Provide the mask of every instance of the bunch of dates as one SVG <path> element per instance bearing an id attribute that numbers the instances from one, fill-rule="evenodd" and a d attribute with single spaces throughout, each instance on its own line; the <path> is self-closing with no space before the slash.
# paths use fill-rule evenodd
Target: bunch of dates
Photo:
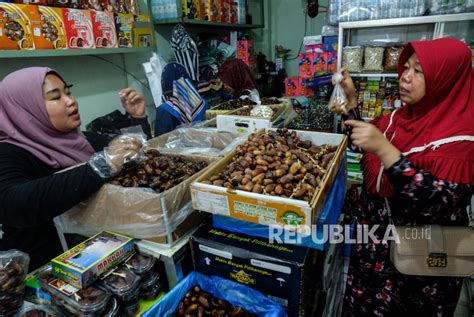
<path id="1" fill-rule="evenodd" d="M 225 300 L 218 298 L 209 293 L 202 291 L 200 286 L 196 285 L 189 290 L 179 304 L 177 311 L 170 317 L 183 317 L 187 316 L 192 317 L 202 317 L 206 316 L 221 317 L 253 317 L 254 315 L 246 311 L 240 307 L 235 307 Z"/>
<path id="2" fill-rule="evenodd" d="M 158 192 L 163 192 L 175 186 L 201 170 L 207 166 L 207 162 L 194 162 L 180 157 L 161 154 L 157 149 L 145 149 L 146 160 L 130 162 L 131 164 L 125 166 L 122 171 L 109 183 L 126 187 L 148 187 L 153 189 Z"/>
<path id="3" fill-rule="evenodd" d="M 15 315 L 15 314 L 23 304 L 23 299 L 25 288 L 24 282 L 28 268 L 29 258 L 27 254 L 17 250 L 12 250 L 8 251 L 0 251 L 0 316 L 7 315 Z"/>
<path id="4" fill-rule="evenodd" d="M 300 140 L 295 131 L 290 132 L 286 129 L 280 129 L 275 131 L 263 132 L 250 134 L 246 142 L 236 147 L 236 154 L 225 170 L 207 180 L 202 181 L 202 183 L 225 187 L 232 190 L 236 189 L 251 192 L 287 198 L 293 198 L 301 200 L 310 201 L 325 175 L 338 147 L 331 145 L 318 146 L 309 141 Z"/>
<path id="5" fill-rule="evenodd" d="M 245 100 L 239 99 L 232 99 L 220 104 L 213 108 L 211 109 L 214 110 L 234 110 L 242 107 L 246 105 L 255 105 L 256 103 L 250 100 L 246 99 Z"/>
<path id="6" fill-rule="evenodd" d="M 263 97 L 260 99 L 261 105 L 265 105 L 280 104 L 282 103 L 278 98 L 274 97 Z"/>

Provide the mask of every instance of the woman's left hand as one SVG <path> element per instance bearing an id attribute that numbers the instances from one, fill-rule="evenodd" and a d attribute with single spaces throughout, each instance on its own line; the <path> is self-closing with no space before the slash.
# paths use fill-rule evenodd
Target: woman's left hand
<path id="1" fill-rule="evenodd" d="M 124 108 L 132 117 L 137 118 L 142 118 L 146 116 L 145 111 L 145 101 L 144 96 L 140 94 L 131 88 L 127 88 L 119 91 L 119 96 Z"/>
<path id="2" fill-rule="evenodd" d="M 346 120 L 344 124 L 352 127 L 351 137 L 353 144 L 359 147 L 364 151 L 373 153 L 378 156 L 386 168 L 388 168 L 396 162 L 400 158 L 401 152 L 387 140 L 380 130 L 374 125 L 360 121 L 354 120 Z"/>

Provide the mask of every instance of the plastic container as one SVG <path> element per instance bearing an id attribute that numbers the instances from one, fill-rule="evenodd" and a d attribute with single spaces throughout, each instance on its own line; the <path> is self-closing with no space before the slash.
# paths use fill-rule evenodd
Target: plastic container
<path id="1" fill-rule="evenodd" d="M 93 285 L 81 290 L 78 290 L 52 275 L 51 267 L 47 267 L 40 275 L 39 279 L 41 287 L 48 293 L 51 295 L 53 307 L 54 307 L 60 312 L 68 316 L 89 317 L 94 317 L 103 316 L 107 306 L 110 296 L 105 290 Z"/>
<path id="2" fill-rule="evenodd" d="M 162 281 L 161 280 L 161 274 L 157 272 L 154 272 L 156 273 L 152 275 L 146 280 L 142 280 L 140 288 L 140 298 L 146 300 L 151 300 L 157 297 L 162 290 L 164 285 Z"/>
<path id="3" fill-rule="evenodd" d="M 153 270 L 155 262 L 156 262 L 156 258 L 150 255 L 145 254 L 141 252 L 137 252 L 131 259 L 126 262 L 126 265 L 131 271 L 140 276 L 141 279 L 143 280 L 147 279 L 154 274 L 154 270 Z"/>
<path id="4" fill-rule="evenodd" d="M 113 297 L 111 297 L 106 307 L 106 311 L 104 317 L 113 317 L 118 316 L 119 306 L 118 301 Z"/>
<path id="5" fill-rule="evenodd" d="M 0 315 L 13 315 L 22 307 L 25 289 L 24 283 L 29 263 L 29 257 L 26 253 L 16 250 L 9 250 L 7 251 L 0 251 Z"/>
<path id="6" fill-rule="evenodd" d="M 32 306 L 25 307 L 19 312 L 18 317 L 57 317 L 60 315 L 54 309 L 48 306 L 44 305 L 30 305 Z"/>
<path id="7" fill-rule="evenodd" d="M 135 316 L 136 312 L 138 311 L 139 305 L 140 277 L 125 267 L 121 267 L 112 272 L 106 277 L 103 280 L 101 285 L 106 288 L 106 290 L 116 297 L 120 306 L 120 316 Z"/>

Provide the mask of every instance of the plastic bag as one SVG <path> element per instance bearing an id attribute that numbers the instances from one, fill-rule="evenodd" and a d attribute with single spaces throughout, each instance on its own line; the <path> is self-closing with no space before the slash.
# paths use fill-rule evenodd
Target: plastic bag
<path id="1" fill-rule="evenodd" d="M 169 317 L 177 310 L 180 302 L 185 296 L 188 291 L 198 284 L 203 291 L 211 293 L 216 297 L 223 299 L 229 302 L 234 306 L 240 307 L 249 312 L 262 317 L 283 317 L 287 315 L 284 309 L 279 305 L 269 299 L 259 292 L 241 284 L 215 276 L 207 276 L 196 272 L 192 272 L 177 285 L 156 304 L 141 316 L 146 317 L 153 317 L 157 316 L 164 317 Z"/>
<path id="2" fill-rule="evenodd" d="M 383 67 L 384 71 L 390 71 L 388 72 L 397 71 L 398 69 L 398 61 L 400 56 L 403 49 L 402 47 L 398 47 L 392 46 L 394 47 L 389 47 L 385 49 L 384 56 Z"/>
<path id="3" fill-rule="evenodd" d="M 363 47 L 361 46 L 348 46 L 343 48 L 343 54 L 342 67 L 347 68 L 349 72 L 361 72 L 362 68 L 363 52 Z"/>
<path id="4" fill-rule="evenodd" d="M 338 72 L 333 75 L 333 80 L 335 84 L 333 91 L 328 104 L 328 109 L 332 112 L 340 114 L 347 114 L 349 111 L 349 102 L 347 97 L 340 83 L 343 78 L 342 73 Z"/>
<path id="5" fill-rule="evenodd" d="M 384 47 L 373 47 L 367 46 L 369 47 L 365 47 L 364 56 L 364 63 L 363 70 L 366 71 L 375 71 L 379 72 L 384 70 L 383 69 Z"/>
<path id="6" fill-rule="evenodd" d="M 136 133 L 127 133 L 118 136 L 112 140 L 104 150 L 93 154 L 88 163 L 98 175 L 105 179 L 117 174 L 122 169 L 123 165 L 131 161 L 137 160 L 144 157 L 141 150 L 147 145 L 146 137 L 144 134 Z"/>
<path id="7" fill-rule="evenodd" d="M 6 251 L 0 251 L 0 315 L 14 316 L 17 311 L 22 307 L 25 288 L 24 283 L 29 264 L 29 257 L 26 253 L 16 250 L 10 250 Z"/>

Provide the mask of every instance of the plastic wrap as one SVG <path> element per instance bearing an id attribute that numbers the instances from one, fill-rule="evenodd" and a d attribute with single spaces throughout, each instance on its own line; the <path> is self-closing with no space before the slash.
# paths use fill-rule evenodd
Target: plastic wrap
<path id="1" fill-rule="evenodd" d="M 191 288 L 197 285 L 204 291 L 213 294 L 214 296 L 229 302 L 234 306 L 241 307 L 249 312 L 261 317 L 286 317 L 287 315 L 283 308 L 259 292 L 239 283 L 214 276 L 206 276 L 196 272 L 192 272 L 177 285 L 156 304 L 141 316 L 146 317 L 153 317 L 157 316 L 164 317 L 170 317 L 177 309 L 180 302 Z"/>
<path id="2" fill-rule="evenodd" d="M 330 25 L 323 25 L 321 33 L 321 35 L 325 37 L 326 36 L 338 36 L 338 28 L 335 27 Z"/>
<path id="3" fill-rule="evenodd" d="M 425 13 L 427 9 L 426 0 L 378 0 L 380 1 L 366 0 L 353 1 L 347 0 L 329 0 L 328 16 L 329 24 L 334 25 L 343 22 L 365 20 L 371 20 L 408 17 L 421 16 Z"/>
<path id="4" fill-rule="evenodd" d="M 160 136 L 149 140 L 149 146 L 153 147 L 165 152 L 168 150 L 175 152 L 186 154 L 199 154 L 216 157 L 225 155 L 228 152 L 227 147 L 237 138 L 241 136 L 238 134 L 227 132 L 220 132 L 213 128 L 180 128 Z"/>
<path id="5" fill-rule="evenodd" d="M 26 307 L 25 307 L 19 312 L 18 317 L 54 317 L 59 316 L 57 312 L 52 308 L 50 306 L 42 305 L 30 305 Z"/>
<path id="6" fill-rule="evenodd" d="M 398 61 L 400 56 L 403 49 L 404 48 L 400 47 L 392 46 L 394 47 L 389 47 L 385 49 L 384 56 L 383 67 L 384 71 L 392 72 L 396 72 L 398 69 Z"/>
<path id="7" fill-rule="evenodd" d="M 128 188 L 116 185 L 108 184 L 103 185 L 99 191 L 87 200 L 75 206 L 65 213 L 55 218 L 55 223 L 60 232 L 80 234 L 86 236 L 91 236 L 102 230 L 112 231 L 143 239 L 161 237 L 171 237 L 172 233 L 193 211 L 191 203 L 191 197 L 189 186 L 206 169 L 203 169 L 172 188 L 161 193 L 157 193 L 151 189 L 143 188 Z M 209 163 L 215 162 L 216 158 L 196 155 L 179 155 L 193 162 L 203 161 Z"/>
<path id="8" fill-rule="evenodd" d="M 447 14 L 459 13 L 466 12 L 470 6 L 472 11 L 472 3 L 468 4 L 469 1 L 459 0 L 430 0 L 429 11 L 430 15 Z"/>
<path id="9" fill-rule="evenodd" d="M 102 151 L 94 153 L 91 157 L 88 163 L 100 177 L 107 179 L 120 172 L 120 171 L 125 163 L 143 158 L 142 148 L 147 145 L 146 137 L 144 134 L 136 133 L 127 133 L 118 136 L 112 140 L 106 148 Z"/>
<path id="10" fill-rule="evenodd" d="M 367 46 L 364 51 L 364 62 L 363 71 L 375 71 L 379 72 L 383 71 L 383 67 L 384 53 L 385 48 L 383 47 Z"/>
<path id="11" fill-rule="evenodd" d="M 343 48 L 343 54 L 342 67 L 347 68 L 349 72 L 361 72 L 362 68 L 363 54 L 363 47 L 359 46 L 347 46 Z"/>
<path id="12" fill-rule="evenodd" d="M 16 250 L 10 250 L 6 251 L 0 251 L 0 315 L 12 315 L 20 309 L 23 303 L 23 298 L 25 290 L 25 286 L 24 283 L 29 264 L 29 257 L 26 253 Z"/>
<path id="13" fill-rule="evenodd" d="M 118 299 L 120 308 L 119 316 L 128 316 L 132 317 L 135 316 L 139 308 L 140 277 L 131 271 L 123 267 L 109 273 L 101 282 L 101 285 L 110 293 L 114 295 Z"/>

